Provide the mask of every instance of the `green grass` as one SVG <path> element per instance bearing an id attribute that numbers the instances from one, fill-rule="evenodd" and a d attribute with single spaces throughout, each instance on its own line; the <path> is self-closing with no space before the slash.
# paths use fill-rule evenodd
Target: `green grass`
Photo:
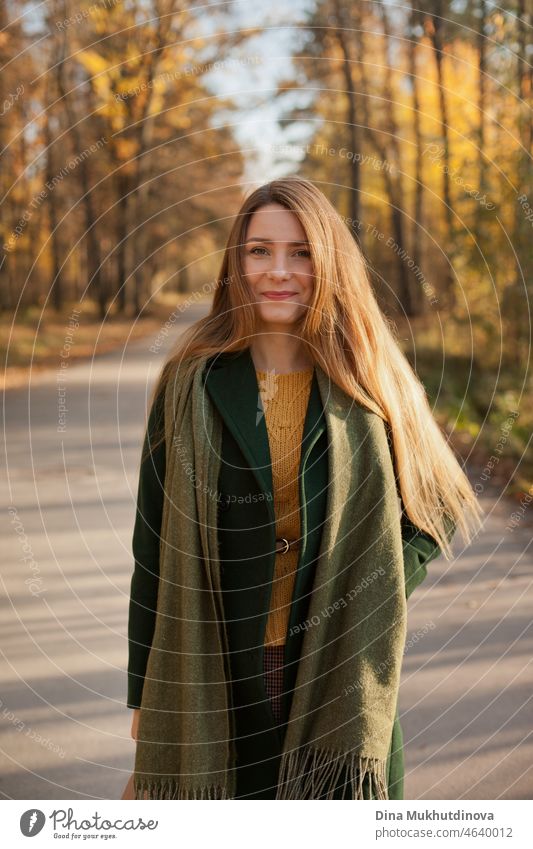
<path id="1" fill-rule="evenodd" d="M 470 462 L 483 468 L 490 457 L 495 454 L 500 459 L 491 476 L 493 484 L 503 485 L 508 495 L 517 495 L 528 490 L 533 481 L 533 383 L 527 363 L 520 368 L 511 363 L 492 361 L 486 349 L 477 357 L 446 350 L 444 356 L 442 339 L 432 341 L 429 334 L 420 333 L 423 340 L 420 344 L 415 330 L 416 348 L 404 352 L 423 383 L 436 418 L 448 434 L 456 451 Z"/>

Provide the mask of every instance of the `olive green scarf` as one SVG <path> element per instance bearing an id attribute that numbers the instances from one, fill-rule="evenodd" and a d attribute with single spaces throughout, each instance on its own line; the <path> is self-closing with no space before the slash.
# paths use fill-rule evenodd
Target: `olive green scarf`
<path id="1" fill-rule="evenodd" d="M 354 799 L 362 799 L 365 776 L 371 799 L 388 799 L 386 766 L 395 715 L 406 632 L 406 608 L 401 531 L 395 478 L 383 420 L 344 394 L 317 365 L 317 377 L 328 430 L 330 475 L 326 517 L 307 618 L 311 625 L 305 632 L 279 772 L 277 799 L 330 798 L 344 769 Z M 165 401 L 166 471 L 160 550 L 160 579 L 155 630 L 142 694 L 134 776 L 135 798 L 164 799 L 230 799 L 235 797 L 235 747 L 227 637 L 224 623 L 217 539 L 217 488 L 220 463 L 222 423 L 202 382 L 206 356 L 192 369 L 176 368 L 167 386 Z"/>

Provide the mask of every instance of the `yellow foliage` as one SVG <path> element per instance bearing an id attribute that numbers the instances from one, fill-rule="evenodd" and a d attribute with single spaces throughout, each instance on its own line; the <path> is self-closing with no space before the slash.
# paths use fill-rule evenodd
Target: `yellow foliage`
<path id="1" fill-rule="evenodd" d="M 115 136 L 115 151 L 118 159 L 124 161 L 128 161 L 135 157 L 138 147 L 137 142 L 133 139 L 122 136 Z"/>
<path id="2" fill-rule="evenodd" d="M 92 77 L 98 74 L 101 74 L 109 70 L 109 64 L 103 56 L 94 50 L 86 49 L 77 54 L 77 60 L 82 64 Z"/>

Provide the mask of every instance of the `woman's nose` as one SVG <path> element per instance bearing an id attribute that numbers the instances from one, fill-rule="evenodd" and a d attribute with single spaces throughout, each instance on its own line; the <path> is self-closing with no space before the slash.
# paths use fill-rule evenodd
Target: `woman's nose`
<path id="1" fill-rule="evenodd" d="M 273 261 L 272 265 L 268 271 L 269 276 L 273 279 L 283 279 L 290 275 L 287 269 L 285 261 Z"/>

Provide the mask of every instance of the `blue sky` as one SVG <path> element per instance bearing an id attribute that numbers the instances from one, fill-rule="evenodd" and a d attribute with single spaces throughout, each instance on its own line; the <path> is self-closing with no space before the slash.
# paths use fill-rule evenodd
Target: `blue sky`
<path id="1" fill-rule="evenodd" d="M 261 34 L 252 37 L 231 53 L 231 57 L 241 61 L 241 65 L 229 65 L 210 74 L 207 79 L 212 91 L 223 96 L 231 96 L 238 105 L 240 111 L 221 115 L 218 120 L 221 124 L 229 120 L 235 124 L 234 133 L 248 160 L 245 179 L 261 184 L 274 177 L 295 170 L 301 154 L 297 147 L 305 145 L 314 127 L 306 121 L 286 129 L 278 122 L 282 112 L 282 103 L 273 97 L 278 82 L 291 76 L 294 72 L 290 55 L 302 44 L 302 31 L 298 29 L 298 22 L 304 21 L 304 12 L 313 4 L 308 0 L 294 0 L 271 3 L 268 7 L 245 0 L 229 4 L 235 28 L 261 27 Z M 283 109 L 291 102 L 304 106 L 311 104 L 311 96 L 302 92 L 283 97 Z M 283 154 L 289 162 L 281 163 L 275 161 Z M 221 61 L 228 57 L 220 56 Z"/>

